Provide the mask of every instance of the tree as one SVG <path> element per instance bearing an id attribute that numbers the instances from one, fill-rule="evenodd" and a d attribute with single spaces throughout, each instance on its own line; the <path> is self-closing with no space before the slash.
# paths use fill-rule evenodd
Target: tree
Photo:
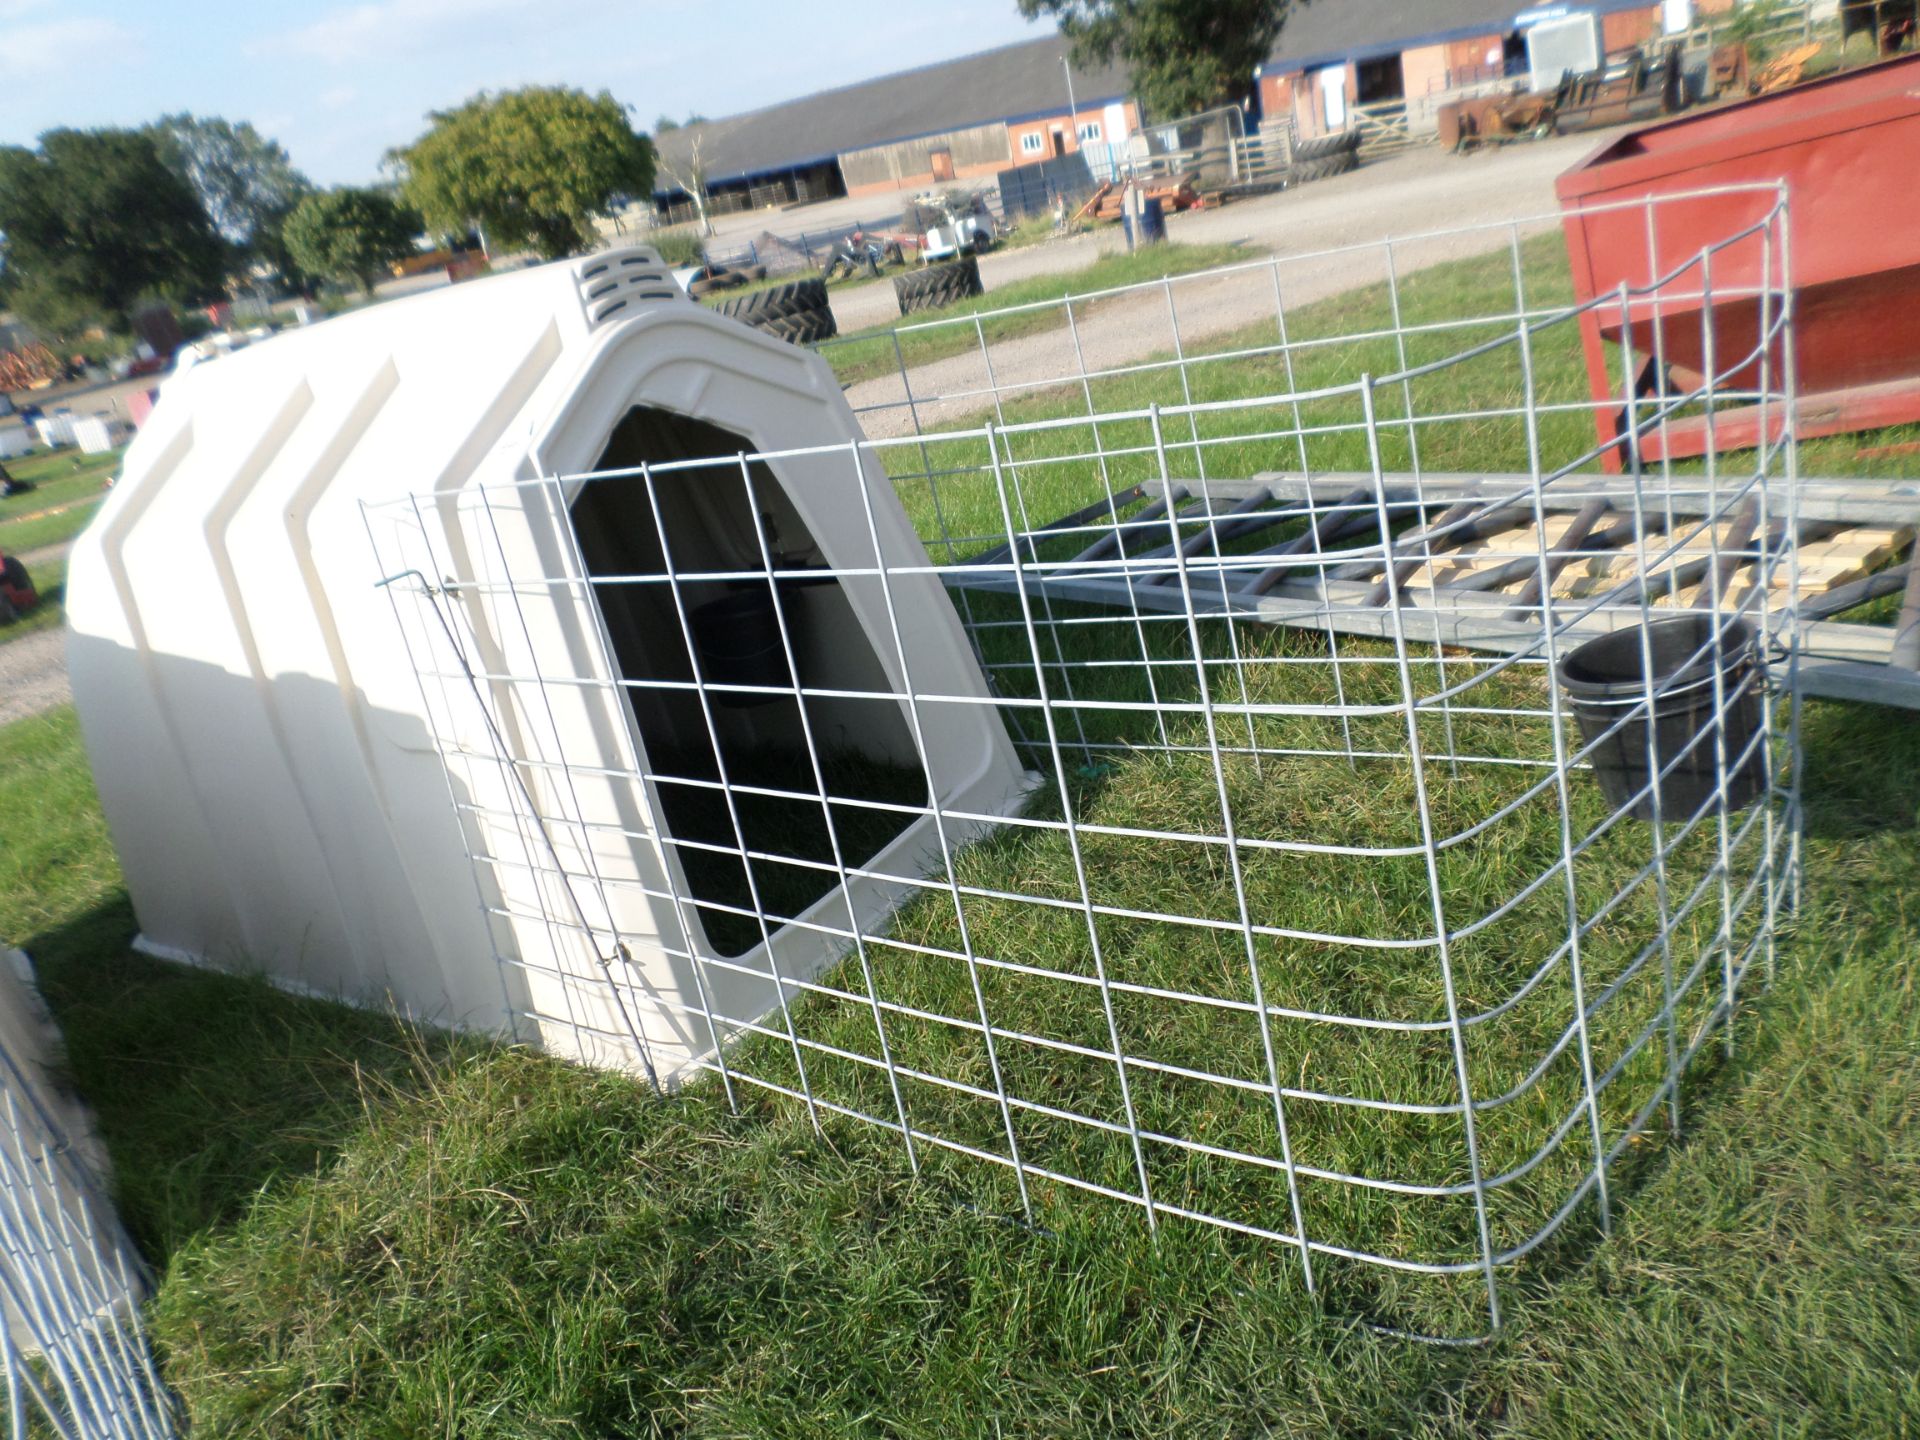
<path id="1" fill-rule="evenodd" d="M 193 187 L 215 229 L 237 246 L 253 250 L 264 230 L 281 223 L 314 188 L 280 144 L 259 134 L 249 122 L 233 123 L 217 117 L 202 118 L 184 113 L 166 116 L 150 127 L 163 161 Z"/>
<path id="2" fill-rule="evenodd" d="M 1175 119 L 1223 104 L 1238 102 L 1251 88 L 1254 68 L 1267 60 L 1293 0 L 1018 0 L 1019 11 L 1029 19 L 1052 16 L 1073 45 L 1073 58 L 1085 65 L 1123 62 L 1129 69 L 1138 98 L 1156 119 Z"/>
<path id="3" fill-rule="evenodd" d="M 139 302 L 157 298 L 185 304 L 200 303 L 219 294 L 228 255 L 190 186 L 166 166 L 151 135 L 138 130 L 58 130 L 41 135 L 37 149 L 0 148 L 0 231 L 5 237 L 4 259 L 13 306 L 55 336 L 69 335 L 95 322 L 123 328 Z"/>
<path id="4" fill-rule="evenodd" d="M 702 158 L 703 134 L 695 134 L 686 146 L 683 154 L 675 154 L 675 148 L 663 147 L 658 153 L 659 166 L 673 184 L 688 195 L 695 208 L 703 235 L 710 236 L 714 234 L 708 211 L 707 170 Z"/>
<path id="5" fill-rule="evenodd" d="M 184 112 L 164 117 L 149 128 L 165 163 L 193 187 L 215 229 L 233 246 L 242 271 L 258 263 L 273 268 L 291 288 L 306 289 L 308 283 L 287 251 L 283 231 L 288 216 L 314 188 L 278 142 L 260 135 L 249 122 L 233 123 L 217 117 L 200 118 Z"/>
<path id="6" fill-rule="evenodd" d="M 420 218 L 383 190 L 359 187 L 340 187 L 310 195 L 299 203 L 285 224 L 285 241 L 295 263 L 308 272 L 355 283 L 370 295 L 378 278 L 395 262 L 414 252 L 414 240 L 422 228 Z"/>
<path id="7" fill-rule="evenodd" d="M 454 110 L 431 114 L 432 128 L 412 144 L 388 155 L 403 173 L 403 192 L 433 228 L 458 234 L 477 224 L 492 247 L 530 246 L 549 260 L 589 248 L 594 240 L 591 218 L 612 213 L 628 198 L 650 194 L 655 160 L 652 142 L 632 129 L 626 108 L 604 91 L 595 97 L 569 88 L 531 87 L 495 95 L 484 92 Z"/>

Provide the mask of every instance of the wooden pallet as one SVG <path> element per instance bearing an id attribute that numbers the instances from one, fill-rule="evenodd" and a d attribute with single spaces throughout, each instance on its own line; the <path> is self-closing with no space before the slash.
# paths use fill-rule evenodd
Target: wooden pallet
<path id="1" fill-rule="evenodd" d="M 1887 593 L 1920 594 L 1914 518 L 1920 515 L 1920 481 L 1802 480 L 1795 495 L 1797 567 L 1780 564 L 1788 498 L 1780 481 L 1747 488 L 1731 511 L 1709 481 L 1677 479 L 1656 493 L 1643 478 L 1636 526 L 1633 481 L 1602 475 L 1561 476 L 1545 488 L 1526 476 L 1271 475 L 1139 486 L 1030 531 L 946 576 L 950 586 L 1001 591 L 1036 585 L 1064 599 L 1168 611 L 1183 610 L 1189 593 L 1206 612 L 1391 638 L 1397 632 L 1389 597 L 1432 614 L 1422 628 L 1462 646 L 1510 653 L 1539 644 L 1542 610 L 1551 614 L 1556 633 L 1575 638 L 1636 623 L 1643 602 L 1668 609 L 1783 610 L 1796 580 L 1803 654 L 1799 669 L 1806 692 L 1920 709 L 1920 669 L 1904 659 L 1892 628 L 1834 623 L 1832 618 Z M 1378 543 L 1383 505 L 1395 534 L 1391 556 Z M 1543 550 L 1553 603 L 1540 602 Z M 1009 562 L 1017 550 L 1027 564 L 1017 576 Z M 1769 594 L 1753 594 L 1764 574 Z"/>

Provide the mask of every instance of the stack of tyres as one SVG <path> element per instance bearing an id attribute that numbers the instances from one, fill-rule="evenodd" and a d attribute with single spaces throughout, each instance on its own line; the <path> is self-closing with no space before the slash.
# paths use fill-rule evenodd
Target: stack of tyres
<path id="1" fill-rule="evenodd" d="M 1289 185 L 1296 185 L 1349 172 L 1358 167 L 1358 153 L 1361 137 L 1359 130 L 1355 128 L 1324 136 L 1313 137 L 1297 141 L 1293 146 L 1288 181 Z"/>

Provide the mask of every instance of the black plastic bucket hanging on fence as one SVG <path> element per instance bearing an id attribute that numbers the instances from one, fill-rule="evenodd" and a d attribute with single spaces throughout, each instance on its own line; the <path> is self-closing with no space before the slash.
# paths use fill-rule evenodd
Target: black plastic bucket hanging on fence
<path id="1" fill-rule="evenodd" d="M 1666 774 L 1658 790 L 1662 819 L 1683 822 L 1711 798 L 1718 785 L 1718 746 L 1713 732 L 1719 696 L 1724 696 L 1723 734 L 1729 811 L 1745 808 L 1766 791 L 1770 759 L 1763 744 L 1749 747 L 1761 725 L 1764 680 L 1749 623 L 1713 615 L 1687 615 L 1623 629 L 1587 642 L 1560 660 L 1558 672 L 1583 738 L 1594 747 L 1589 758 L 1605 797 L 1617 808 L 1633 803 L 1634 818 L 1652 819 L 1650 759 Z M 1651 661 L 1651 716 L 1646 707 Z M 1648 726 L 1652 725 L 1653 753 L 1649 756 Z"/>

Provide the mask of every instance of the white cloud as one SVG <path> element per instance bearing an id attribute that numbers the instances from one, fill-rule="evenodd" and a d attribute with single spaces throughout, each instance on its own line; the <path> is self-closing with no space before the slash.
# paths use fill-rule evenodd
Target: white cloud
<path id="1" fill-rule="evenodd" d="M 76 16 L 9 25 L 0 37 L 0 75 L 14 80 L 97 64 L 115 58 L 115 53 L 134 42 L 131 32 L 116 22 L 102 17 Z"/>
<path id="2" fill-rule="evenodd" d="M 521 0 L 368 0 L 334 10 L 306 26 L 263 37 L 246 47 L 253 54 L 288 54 L 341 64 L 387 58 L 418 51 L 448 36 L 487 28 L 489 15 L 528 12 Z"/>
<path id="3" fill-rule="evenodd" d="M 330 111 L 340 110 L 349 107 L 358 99 L 359 93 L 356 87 L 349 85 L 343 85 L 330 88 L 321 92 L 317 98 L 323 109 Z"/>

